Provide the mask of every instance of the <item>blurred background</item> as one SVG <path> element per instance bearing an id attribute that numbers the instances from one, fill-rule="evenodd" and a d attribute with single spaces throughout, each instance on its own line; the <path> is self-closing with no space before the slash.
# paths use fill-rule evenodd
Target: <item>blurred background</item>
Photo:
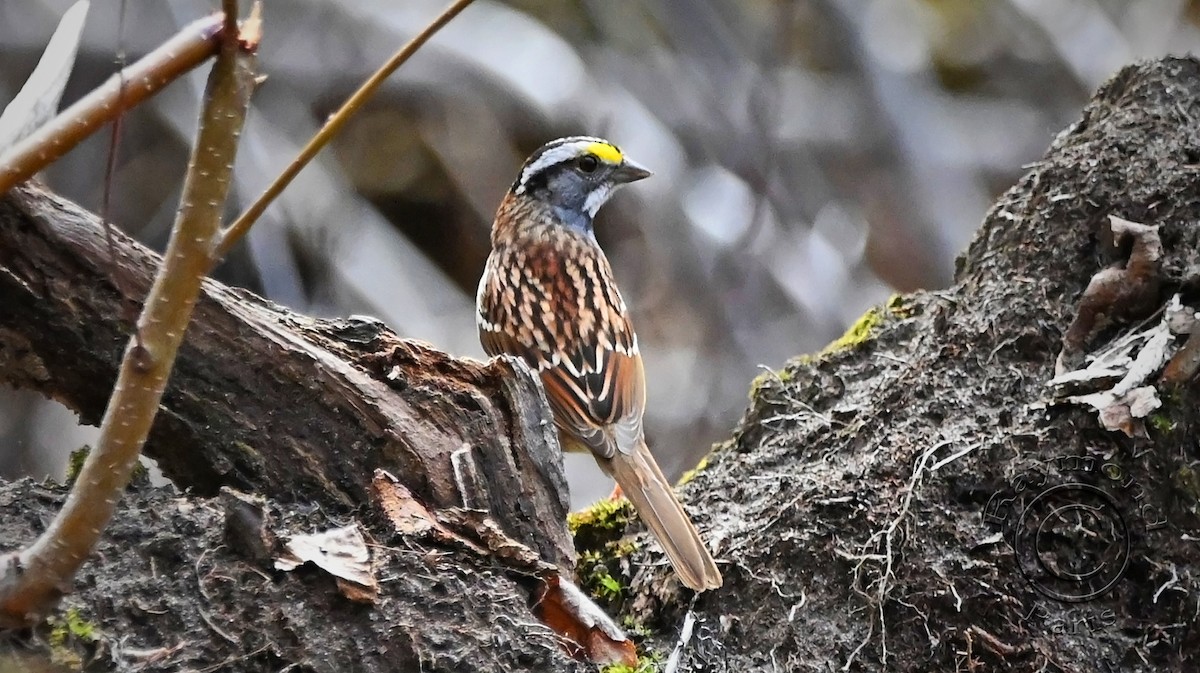
<path id="1" fill-rule="evenodd" d="M 320 316 L 375 315 L 402 333 L 458 355 L 483 358 L 473 319 L 474 291 L 488 251 L 491 216 L 526 155 L 546 141 L 567 134 L 602 135 L 656 172 L 653 178 L 621 192 L 599 215 L 596 235 L 608 253 L 640 334 L 649 385 L 648 438 L 668 474 L 678 475 L 729 434 L 746 405 L 750 381 L 765 367 L 777 369 L 791 356 L 819 349 L 888 294 L 950 284 L 954 257 L 965 247 L 989 205 L 1077 114 L 1095 88 L 1126 62 L 1200 48 L 1200 2 L 1181 0 L 625 0 L 478 0 L 399 71 L 333 146 L 302 174 L 216 275 L 301 312 Z M 260 67 L 270 78 L 256 94 L 239 157 L 232 215 L 256 196 L 323 120 L 368 74 L 447 5 L 449 0 L 268 0 Z M 117 225 L 161 251 L 174 214 L 205 73 L 178 82 L 124 119 L 109 214 Z M 128 1 L 94 0 L 65 102 L 71 102 L 112 74 L 120 51 L 133 61 L 217 5 L 211 0 Z M 0 389 L 0 477 L 63 475 L 66 453 L 95 437 L 64 408 L 26 393 Z M 9 100 L 32 70 L 69 0 L 0 0 L 0 104 Z M 97 212 L 102 202 L 109 136 L 100 133 L 44 175 L 51 187 Z M 611 489 L 587 456 L 571 457 L 567 464 L 576 507 Z"/>

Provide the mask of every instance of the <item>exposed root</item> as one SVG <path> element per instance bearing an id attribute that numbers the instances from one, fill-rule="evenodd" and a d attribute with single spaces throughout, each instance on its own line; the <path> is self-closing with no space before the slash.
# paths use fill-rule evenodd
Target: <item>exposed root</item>
<path id="1" fill-rule="evenodd" d="M 874 625 L 878 622 L 881 652 L 881 664 L 886 667 L 888 658 L 887 639 L 887 628 L 884 613 L 884 607 L 890 595 L 895 575 L 895 559 L 900 550 L 897 545 L 896 538 L 908 515 L 917 488 L 927 471 L 926 467 L 931 457 L 942 448 L 949 445 L 951 441 L 944 441 L 925 451 L 918 460 L 904 494 L 899 511 L 886 527 L 874 533 L 862 547 L 863 551 L 857 555 L 843 554 L 846 558 L 857 561 L 854 572 L 855 587 L 864 585 L 862 579 L 865 564 L 869 561 L 879 561 L 884 567 L 876 582 L 873 595 L 857 589 L 868 601 L 877 614 L 864 638 L 850 655 L 841 670 L 847 671 L 874 634 Z M 939 462 L 939 467 L 970 451 L 970 448 L 956 452 L 949 458 Z M 870 554 L 866 550 L 878 547 L 882 539 L 884 554 Z"/>

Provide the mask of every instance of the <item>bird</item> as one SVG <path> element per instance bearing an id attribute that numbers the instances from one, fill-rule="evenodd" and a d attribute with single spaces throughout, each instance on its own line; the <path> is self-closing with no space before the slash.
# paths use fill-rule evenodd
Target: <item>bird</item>
<path id="1" fill-rule="evenodd" d="M 646 404 L 644 368 L 630 314 L 614 280 L 610 263 L 594 237 L 594 218 L 600 208 L 618 188 L 653 174 L 606 139 L 573 135 L 546 143 L 527 158 L 499 207 L 491 229 L 491 249 L 477 292 L 477 323 L 483 348 L 490 356 L 507 355 L 523 359 L 541 378 L 564 451 L 590 451 L 602 470 L 613 478 L 660 544 L 683 585 L 697 591 L 716 589 L 723 580 L 714 560 L 646 444 L 642 423 Z"/>

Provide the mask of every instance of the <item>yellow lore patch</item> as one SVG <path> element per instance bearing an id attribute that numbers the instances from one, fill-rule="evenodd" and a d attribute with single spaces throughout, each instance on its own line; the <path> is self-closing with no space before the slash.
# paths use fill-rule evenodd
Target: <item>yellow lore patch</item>
<path id="1" fill-rule="evenodd" d="M 607 163 L 618 165 L 623 162 L 623 156 L 620 150 L 612 144 L 601 142 L 593 142 L 586 147 L 587 151 L 593 154 L 598 158 Z"/>

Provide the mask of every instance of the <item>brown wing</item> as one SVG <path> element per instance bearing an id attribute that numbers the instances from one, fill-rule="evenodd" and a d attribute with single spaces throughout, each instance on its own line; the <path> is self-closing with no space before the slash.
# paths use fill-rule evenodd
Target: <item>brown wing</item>
<path id="1" fill-rule="evenodd" d="M 641 435 L 641 420 L 644 408 L 644 375 L 636 338 L 625 307 L 612 281 L 610 266 L 595 242 L 573 238 L 565 240 L 527 242 L 521 246 L 503 246 L 493 251 L 481 282 L 478 300 L 480 339 L 489 355 L 505 354 L 520 357 L 539 372 L 558 427 L 602 458 L 610 458 L 619 447 L 634 446 Z"/>

